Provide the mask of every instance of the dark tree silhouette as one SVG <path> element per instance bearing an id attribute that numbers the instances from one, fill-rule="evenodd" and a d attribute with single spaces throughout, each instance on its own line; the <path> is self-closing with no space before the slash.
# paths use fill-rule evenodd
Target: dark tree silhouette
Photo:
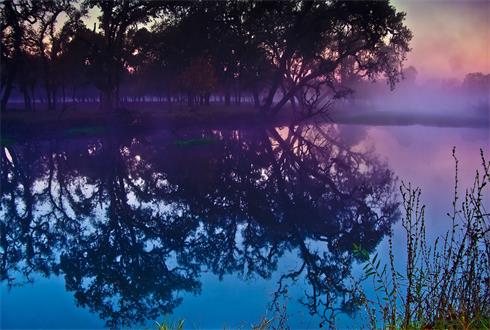
<path id="1" fill-rule="evenodd" d="M 101 14 L 99 20 L 104 42 L 100 50 L 100 54 L 102 65 L 99 73 L 102 78 L 97 86 L 101 91 L 101 105 L 104 109 L 111 110 L 115 103 L 119 102 L 119 89 L 122 71 L 125 67 L 125 61 L 128 56 L 127 52 L 127 33 L 130 26 L 148 22 L 151 17 L 156 17 L 160 11 L 175 5 L 171 2 L 161 1 L 133 0 L 111 1 L 84 0 L 83 5 L 89 8 L 99 7 Z"/>
<path id="2" fill-rule="evenodd" d="M 1 97 L 0 110 L 5 110 L 14 86 L 14 82 L 18 75 L 21 64 L 25 55 L 25 42 L 26 28 L 37 21 L 36 16 L 40 8 L 40 4 L 36 1 L 23 1 L 7 0 L 0 3 L 0 35 L 2 47 L 0 47 L 1 57 L 1 84 L 0 88 L 1 92 Z"/>
<path id="3" fill-rule="evenodd" d="M 309 116 L 328 110 L 332 99 L 345 96 L 351 86 L 349 78 L 373 80 L 384 76 L 392 88 L 402 74 L 402 67 L 412 34 L 404 24 L 405 13 L 399 12 L 386 1 L 345 2 L 341 1 L 235 1 L 209 2 L 138 0 L 110 1 L 83 0 L 30 1 L 10 0 L 2 2 L 2 62 L 8 69 L 2 71 L 2 110 L 6 105 L 12 91 L 16 85 L 24 96 L 26 108 L 35 107 L 37 82 L 18 75 L 22 67 L 29 72 L 30 63 L 23 58 L 33 55 L 40 69 L 48 108 L 54 108 L 61 95 L 65 103 L 67 99 L 66 86 L 80 77 L 100 92 L 100 106 L 105 109 L 120 108 L 119 101 L 143 101 L 147 95 L 160 101 L 207 105 L 212 101 L 239 105 L 246 99 L 263 113 L 272 116 L 280 112 L 288 102 L 298 114 Z M 100 13 L 98 27 L 84 27 L 81 18 L 88 13 L 94 8 Z M 74 52 L 82 36 L 88 44 L 80 54 Z M 85 72 L 82 78 L 79 71 Z"/>

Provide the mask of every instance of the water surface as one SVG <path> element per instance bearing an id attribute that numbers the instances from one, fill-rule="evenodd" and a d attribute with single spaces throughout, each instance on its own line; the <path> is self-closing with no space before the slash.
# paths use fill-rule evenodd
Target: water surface
<path id="1" fill-rule="evenodd" d="M 4 148 L 2 154 L 1 183 L 1 328 L 86 328 L 151 326 L 154 320 L 183 319 L 189 328 L 214 328 L 248 326 L 287 307 L 288 323 L 294 328 L 316 328 L 329 318 L 332 306 L 347 311 L 354 309 L 346 294 L 349 276 L 359 274 L 359 261 L 353 253 L 353 244 L 359 244 L 371 253 L 386 254 L 386 235 L 392 227 L 396 235 L 401 234 L 398 188 L 401 179 L 422 187 L 427 210 L 427 225 L 430 238 L 445 231 L 449 224 L 445 215 L 450 209 L 454 183 L 454 163 L 450 152 L 455 145 L 460 162 L 461 186 L 469 185 L 480 162 L 479 149 L 489 152 L 489 129 L 478 129 L 405 126 L 376 127 L 324 124 L 276 128 L 167 130 L 132 136 L 108 133 L 99 136 L 22 142 Z M 354 327 L 359 320 L 339 315 L 337 327 Z M 398 264 L 403 264 L 403 240 L 396 240 L 395 251 Z"/>

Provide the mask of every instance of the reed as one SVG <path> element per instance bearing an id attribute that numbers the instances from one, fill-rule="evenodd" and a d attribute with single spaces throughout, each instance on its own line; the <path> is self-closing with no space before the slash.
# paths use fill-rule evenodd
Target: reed
<path id="1" fill-rule="evenodd" d="M 402 224 L 406 237 L 406 266 L 402 271 L 395 267 L 393 247 L 393 232 L 389 236 L 389 260 L 382 262 L 377 253 L 365 263 L 363 276 L 354 286 L 353 292 L 367 312 L 370 328 L 397 329 L 489 329 L 490 311 L 490 274 L 489 270 L 490 258 L 490 216 L 484 204 L 490 178 L 489 172 L 490 166 L 481 150 L 481 169 L 476 171 L 473 185 L 460 194 L 458 175 L 458 161 L 454 148 L 453 155 L 455 163 L 455 176 L 454 195 L 451 212 L 447 213 L 450 223 L 450 229 L 442 236 L 430 243 L 426 236 L 425 207 L 421 200 L 421 189 L 402 182 L 400 190 L 403 201 L 404 214 Z M 369 297 L 359 284 L 366 280 L 371 280 L 376 292 L 375 297 Z M 355 252 L 361 256 L 366 254 L 360 246 L 354 246 Z"/>

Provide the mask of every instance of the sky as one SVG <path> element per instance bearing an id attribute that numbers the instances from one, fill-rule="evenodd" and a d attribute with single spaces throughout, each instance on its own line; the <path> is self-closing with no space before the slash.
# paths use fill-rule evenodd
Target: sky
<path id="1" fill-rule="evenodd" d="M 414 35 L 411 44 L 412 51 L 408 56 L 406 65 L 413 65 L 418 71 L 418 77 L 425 80 L 436 79 L 463 79 L 465 74 L 471 72 L 477 72 L 490 73 L 490 0 L 394 0 L 393 3 L 397 9 L 406 12 L 406 23 Z"/>

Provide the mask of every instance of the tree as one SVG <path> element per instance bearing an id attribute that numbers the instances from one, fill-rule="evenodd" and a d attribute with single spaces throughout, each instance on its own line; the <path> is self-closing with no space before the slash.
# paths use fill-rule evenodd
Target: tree
<path id="1" fill-rule="evenodd" d="M 101 106 L 107 110 L 111 110 L 118 101 L 119 97 L 119 87 L 121 78 L 121 74 L 125 67 L 125 60 L 128 55 L 126 51 L 126 40 L 128 29 L 133 25 L 141 23 L 146 23 L 150 18 L 155 16 L 162 10 L 175 5 L 170 2 L 161 1 L 131 0 L 124 0 L 120 1 L 110 0 L 106 1 L 90 0 L 86 0 L 82 3 L 88 8 L 98 7 L 101 12 L 99 19 L 103 37 L 103 44 L 100 53 L 101 69 L 99 73 L 101 78 L 98 82 L 97 87 L 101 92 Z"/>
<path id="2" fill-rule="evenodd" d="M 97 45 L 101 43 L 99 35 L 83 26 L 77 26 L 73 33 L 69 38 L 65 40 L 62 46 L 62 52 L 59 56 L 56 68 L 61 77 L 62 87 L 67 90 L 64 93 L 69 95 L 74 103 L 81 89 L 85 88 L 90 84 L 95 82 L 95 74 L 93 69 L 96 67 L 95 59 L 97 58 Z"/>
<path id="3" fill-rule="evenodd" d="M 42 66 L 42 72 L 48 105 L 48 109 L 54 110 L 56 106 L 57 93 L 57 89 L 60 84 L 60 73 L 56 69 L 63 46 L 67 43 L 69 38 L 72 38 L 74 31 L 81 25 L 80 14 L 73 6 L 74 0 L 56 0 L 40 2 L 40 8 L 36 15 L 38 24 L 35 26 L 30 26 L 27 31 L 28 39 L 32 46 L 31 52 L 36 54 L 41 60 Z M 61 23 L 62 18 L 66 19 L 65 23 Z"/>
<path id="4" fill-rule="evenodd" d="M 194 99 L 196 95 L 199 99 L 199 103 L 209 105 L 209 97 L 211 92 L 215 89 L 217 80 L 213 65 L 211 63 L 211 59 L 204 57 L 199 57 L 193 60 L 192 60 L 190 64 L 181 74 L 178 82 L 188 94 L 188 105 L 190 106 L 194 105 Z"/>
<path id="5" fill-rule="evenodd" d="M 376 79 L 383 74 L 392 88 L 400 77 L 405 54 L 409 51 L 409 42 L 412 36 L 410 31 L 403 23 L 405 14 L 397 11 L 386 1 L 345 2 L 341 1 L 314 1 L 276 2 L 256 2 L 247 14 L 251 33 L 254 37 L 256 46 L 265 50 L 269 60 L 275 67 L 273 76 L 268 86 L 266 96 L 261 105 L 262 112 L 272 115 L 277 114 L 284 105 L 294 97 L 306 99 L 313 97 L 315 106 L 320 106 L 324 95 L 330 90 L 334 97 L 339 96 L 335 86 L 337 71 L 345 59 L 349 57 L 355 61 L 354 71 L 366 79 Z M 282 87 L 284 92 L 275 100 Z"/>
<path id="6" fill-rule="evenodd" d="M 37 20 L 36 16 L 40 8 L 40 2 L 31 0 L 7 0 L 0 2 L 0 35 L 2 47 L 0 47 L 2 72 L 1 73 L 1 93 L 0 110 L 5 110 L 13 88 L 15 79 L 16 79 L 25 53 L 24 45 L 26 30 L 27 26 L 34 24 Z"/>
<path id="7" fill-rule="evenodd" d="M 486 93 L 487 97 L 490 90 L 490 74 L 484 74 L 480 72 L 474 73 L 468 73 L 465 77 L 462 85 L 464 89 L 470 92 L 475 93 Z"/>
<path id="8" fill-rule="evenodd" d="M 405 81 L 411 84 L 415 83 L 417 78 L 418 72 L 414 66 L 410 66 L 404 70 L 403 71 L 403 77 Z"/>

